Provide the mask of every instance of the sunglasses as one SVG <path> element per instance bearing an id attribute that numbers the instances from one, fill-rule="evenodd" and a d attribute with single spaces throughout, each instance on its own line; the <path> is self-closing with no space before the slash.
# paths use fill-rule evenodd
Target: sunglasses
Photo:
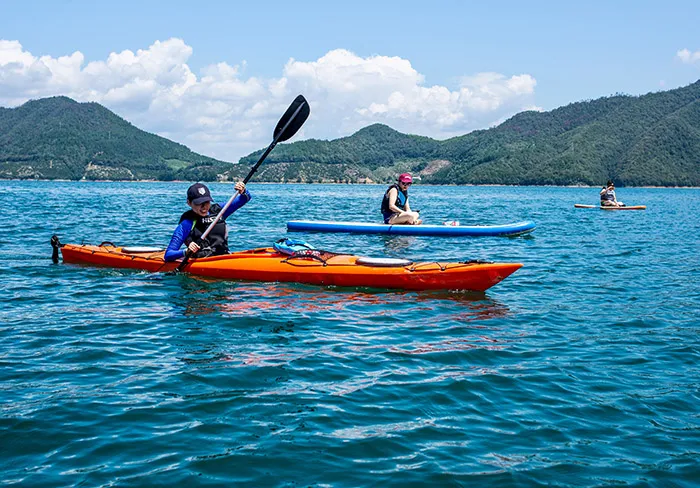
<path id="1" fill-rule="evenodd" d="M 412 182 L 400 182 L 401 185 L 407 186 L 411 186 L 412 184 Z"/>

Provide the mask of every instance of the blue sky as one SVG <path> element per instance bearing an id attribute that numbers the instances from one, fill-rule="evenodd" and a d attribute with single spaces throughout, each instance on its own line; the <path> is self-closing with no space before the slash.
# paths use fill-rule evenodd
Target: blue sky
<path id="1" fill-rule="evenodd" d="M 306 95 L 312 105 L 312 116 L 299 137 L 329 139 L 348 135 L 369 123 L 383 122 L 399 130 L 442 139 L 496 124 L 525 109 L 549 110 L 575 101 L 597 98 L 619 92 L 635 95 L 687 85 L 700 79 L 700 2 L 485 2 L 431 1 L 278 2 L 82 1 L 0 1 L 0 106 L 16 106 L 29 99 L 64 94 L 80 101 L 98 101 L 141 128 L 171 138 L 205 154 L 232 161 L 267 144 L 277 118 L 298 92 Z"/>

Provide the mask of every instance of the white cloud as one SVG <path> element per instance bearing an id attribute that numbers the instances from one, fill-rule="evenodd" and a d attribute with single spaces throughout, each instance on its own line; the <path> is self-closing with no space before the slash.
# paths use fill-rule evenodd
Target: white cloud
<path id="1" fill-rule="evenodd" d="M 0 66 L 5 67 L 14 63 L 17 67 L 31 65 L 35 59 L 31 54 L 23 51 L 21 44 L 17 41 L 0 40 Z"/>
<path id="2" fill-rule="evenodd" d="M 401 131 L 440 139 L 491 126 L 522 110 L 533 108 L 536 81 L 529 73 L 509 76 L 498 73 L 482 73 L 462 77 L 457 87 L 426 86 L 424 75 L 416 71 L 407 59 L 378 55 L 362 57 L 343 49 L 335 49 L 314 61 L 288 60 L 279 78 L 265 79 L 245 75 L 245 60 L 235 67 L 223 62 L 206 67 L 197 75 L 190 70 L 188 62 L 194 51 L 182 39 L 174 38 L 154 43 L 146 49 L 111 53 L 106 60 L 85 62 L 83 54 L 78 52 L 56 58 L 45 56 L 38 57 L 24 50 L 19 42 L 0 40 L 0 106 L 16 106 L 30 99 L 63 94 L 79 101 L 95 101 L 106 106 L 139 127 L 187 145 L 197 152 L 231 161 L 269 144 L 275 124 L 293 98 L 301 92 L 309 100 L 312 115 L 295 140 L 307 137 L 328 139 L 346 136 L 369 124 L 381 122 Z"/>
<path id="3" fill-rule="evenodd" d="M 685 63 L 690 64 L 700 61 L 700 51 L 691 52 L 691 51 L 687 49 L 683 49 L 678 51 L 676 55 L 681 61 Z"/>

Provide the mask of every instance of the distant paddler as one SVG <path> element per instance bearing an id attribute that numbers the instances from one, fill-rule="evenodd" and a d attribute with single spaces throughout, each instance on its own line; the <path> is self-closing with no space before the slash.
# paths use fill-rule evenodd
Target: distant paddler
<path id="1" fill-rule="evenodd" d="M 623 202 L 617 201 L 615 192 L 615 188 L 614 184 L 612 180 L 608 180 L 606 186 L 603 187 L 600 192 L 600 206 L 624 207 L 625 206 Z"/>
<path id="2" fill-rule="evenodd" d="M 409 202 L 408 189 L 412 184 L 413 180 L 409 173 L 402 173 L 398 179 L 398 183 L 388 187 L 383 198 L 381 209 L 385 224 L 394 225 L 399 224 L 420 225 L 422 222 L 417 211 L 411 211 Z"/>

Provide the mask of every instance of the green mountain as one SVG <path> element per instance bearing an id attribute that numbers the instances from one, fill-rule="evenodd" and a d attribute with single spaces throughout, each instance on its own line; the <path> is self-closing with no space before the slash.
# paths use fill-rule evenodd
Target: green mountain
<path id="1" fill-rule="evenodd" d="M 575 103 L 547 112 L 522 112 L 496 127 L 442 141 L 420 136 L 403 134 L 381 124 L 371 125 L 348 137 L 328 141 L 312 139 L 278 146 L 256 173 L 254 181 L 283 182 L 391 182 L 400 172 L 411 171 L 427 183 L 444 184 L 583 185 L 599 185 L 612 178 L 618 186 L 700 186 L 700 81 L 686 87 L 638 96 L 619 95 Z M 73 179 L 238 180 L 243 178 L 262 153 L 258 151 L 241 159 L 240 164 L 230 164 L 194 153 L 184 146 L 138 129 L 97 103 L 78 103 L 66 97 L 55 97 L 28 102 L 15 109 L 0 108 L 0 178 L 52 178 Z"/>
<path id="2" fill-rule="evenodd" d="M 433 157 L 441 143 L 427 137 L 402 134 L 385 125 L 375 124 L 362 129 L 351 136 L 330 141 L 324 141 L 312 139 L 279 146 L 268 156 L 264 165 L 260 167 L 254 178 L 259 181 L 318 182 L 358 182 L 389 181 L 396 178 L 396 171 L 413 169 L 427 166 L 426 161 Z M 258 160 L 263 151 L 261 150 L 241 159 L 239 164 L 228 173 L 234 179 L 245 173 L 247 169 Z"/>
<path id="3" fill-rule="evenodd" d="M 372 125 L 349 137 L 330 141 L 307 140 L 277 147 L 255 178 L 263 181 L 340 182 L 389 182 L 401 172 L 409 170 L 420 176 L 423 182 L 441 184 L 583 185 L 600 185 L 611 177 L 620 186 L 700 186 L 700 81 L 682 88 L 639 96 L 619 95 L 571 104 L 549 112 L 522 112 L 497 127 L 442 141 L 399 133 L 383 125 Z M 228 174 L 235 179 L 260 156 L 259 151 L 246 157 Z"/>
<path id="4" fill-rule="evenodd" d="M 97 103 L 79 103 L 67 97 L 53 97 L 28 102 L 17 108 L 0 108 L 0 178 L 91 179 L 133 180 L 142 179 L 169 180 L 216 180 L 217 176 L 227 171 L 233 165 L 194 153 L 185 146 L 155 135 L 142 131 Z"/>

